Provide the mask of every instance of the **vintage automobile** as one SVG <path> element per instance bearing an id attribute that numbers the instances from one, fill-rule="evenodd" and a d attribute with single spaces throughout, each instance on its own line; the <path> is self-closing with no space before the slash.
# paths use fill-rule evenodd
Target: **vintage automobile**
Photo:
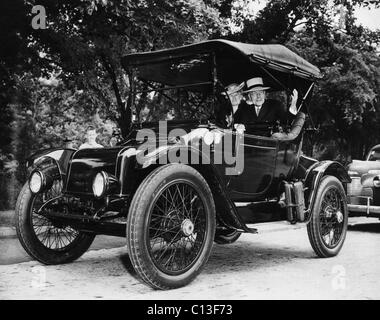
<path id="1" fill-rule="evenodd" d="M 18 236 L 24 248 L 32 257 L 45 264 L 58 264 L 70 262 L 81 256 L 90 246 L 97 234 L 102 234 L 126 237 L 128 253 L 135 271 L 146 284 L 158 289 L 176 288 L 190 283 L 203 268 L 210 255 L 213 243 L 226 244 L 236 241 L 242 233 L 257 233 L 256 223 L 280 221 L 306 224 L 311 246 L 319 257 L 330 257 L 338 254 L 345 240 L 348 218 L 346 188 L 351 179 L 342 164 L 331 161 L 319 162 L 303 155 L 301 150 L 308 104 L 315 81 L 321 76 L 319 69 L 283 46 L 246 44 L 222 40 L 211 40 L 186 46 L 153 52 L 130 54 L 121 59 L 128 76 L 131 90 L 128 99 L 135 107 L 137 119 L 130 132 L 118 146 L 110 148 L 86 149 L 55 149 L 37 154 L 28 161 L 31 171 L 29 180 L 20 192 L 16 208 Z M 246 132 L 237 132 L 232 125 L 223 124 L 225 106 L 222 93 L 226 85 L 240 82 L 253 77 L 262 77 L 274 93 L 283 92 L 288 97 L 295 87 L 300 94 L 297 116 L 291 124 L 262 123 L 246 124 Z"/>
<path id="2" fill-rule="evenodd" d="M 348 172 L 351 178 L 351 182 L 347 186 L 349 215 L 353 217 L 361 216 L 372 217 L 376 217 L 380 218 L 380 145 L 374 145 L 368 153 L 364 161 L 358 160 L 353 160 L 348 166 Z"/>

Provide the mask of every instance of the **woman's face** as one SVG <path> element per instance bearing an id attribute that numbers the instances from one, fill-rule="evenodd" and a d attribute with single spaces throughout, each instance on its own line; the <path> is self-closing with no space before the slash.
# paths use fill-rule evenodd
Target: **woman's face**
<path id="1" fill-rule="evenodd" d="M 231 103 L 233 106 L 238 105 L 240 104 L 242 97 L 242 96 L 241 92 L 236 92 L 229 95 L 229 96 Z"/>
<path id="2" fill-rule="evenodd" d="M 248 97 L 251 102 L 256 106 L 262 106 L 265 101 L 266 96 L 266 92 L 263 90 L 259 90 L 257 91 L 252 91 L 248 93 Z"/>

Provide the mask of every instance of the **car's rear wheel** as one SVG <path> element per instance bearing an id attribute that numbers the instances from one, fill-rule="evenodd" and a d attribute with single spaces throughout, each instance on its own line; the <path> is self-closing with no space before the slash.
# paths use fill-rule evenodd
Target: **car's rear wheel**
<path id="1" fill-rule="evenodd" d="M 337 255 L 341 249 L 345 240 L 347 230 L 348 216 L 348 212 L 345 192 L 341 182 L 335 176 L 324 176 L 317 190 L 314 207 L 312 209 L 312 216 L 307 228 L 309 239 L 312 247 L 318 256 L 323 258 L 330 257 Z"/>
<path id="2" fill-rule="evenodd" d="M 240 238 L 241 234 L 241 232 L 236 231 L 238 230 L 228 229 L 223 229 L 219 230 L 217 229 L 215 233 L 215 236 L 214 241 L 218 244 L 230 244 L 235 242 Z"/>
<path id="3" fill-rule="evenodd" d="M 81 256 L 91 245 L 96 235 L 84 233 L 74 229 L 70 226 L 50 220 L 39 210 L 43 204 L 47 201 L 60 195 L 62 190 L 62 181 L 58 178 L 53 181 L 52 187 L 48 190 L 44 192 L 36 194 L 32 193 L 29 187 L 29 182 L 24 185 L 18 197 L 15 210 L 16 220 L 16 229 L 19 240 L 22 246 L 31 257 L 45 264 L 61 264 L 73 261 Z"/>
<path id="4" fill-rule="evenodd" d="M 181 287 L 192 281 L 205 265 L 211 252 L 215 230 L 215 207 L 211 191 L 207 183 L 200 173 L 190 166 L 179 164 L 170 164 L 158 168 L 149 175 L 141 184 L 134 195 L 129 211 L 127 223 L 127 245 L 132 263 L 137 273 L 144 282 L 156 289 L 169 289 Z"/>

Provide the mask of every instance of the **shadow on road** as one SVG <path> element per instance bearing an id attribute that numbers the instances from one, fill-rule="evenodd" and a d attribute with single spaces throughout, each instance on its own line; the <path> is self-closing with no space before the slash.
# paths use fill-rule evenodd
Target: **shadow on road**
<path id="1" fill-rule="evenodd" d="M 292 263 L 294 259 L 317 259 L 317 257 L 310 246 L 310 250 L 298 250 L 294 248 L 281 246 L 276 246 L 266 247 L 261 244 L 250 244 L 238 242 L 236 244 L 228 245 L 215 245 L 204 272 L 210 274 L 228 272 L 239 272 L 248 271 L 254 269 L 258 269 L 265 268 L 286 263 Z"/>
<path id="2" fill-rule="evenodd" d="M 132 263 L 128 254 L 127 253 L 120 256 L 119 259 L 125 268 L 134 278 L 138 279 L 138 277 L 133 267 Z"/>
<path id="3" fill-rule="evenodd" d="M 376 222 L 378 223 L 364 223 L 353 225 L 349 225 L 348 228 L 349 231 L 354 231 L 367 232 L 376 233 L 380 233 L 380 222 Z"/>

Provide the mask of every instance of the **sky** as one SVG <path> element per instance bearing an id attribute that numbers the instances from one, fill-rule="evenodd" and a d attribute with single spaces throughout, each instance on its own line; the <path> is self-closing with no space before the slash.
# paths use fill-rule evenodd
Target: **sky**
<path id="1" fill-rule="evenodd" d="M 372 30 L 380 29 L 380 8 L 376 9 L 372 8 L 371 9 L 360 7 L 358 7 L 355 12 L 355 14 L 358 23 Z M 256 13 L 260 10 L 266 6 L 267 0 L 258 0 L 250 2 L 249 1 L 248 8 L 249 10 Z"/>
<path id="2" fill-rule="evenodd" d="M 355 14 L 358 22 L 364 26 L 367 27 L 372 30 L 380 29 L 380 8 L 376 9 L 374 9 L 360 8 L 356 10 Z"/>

